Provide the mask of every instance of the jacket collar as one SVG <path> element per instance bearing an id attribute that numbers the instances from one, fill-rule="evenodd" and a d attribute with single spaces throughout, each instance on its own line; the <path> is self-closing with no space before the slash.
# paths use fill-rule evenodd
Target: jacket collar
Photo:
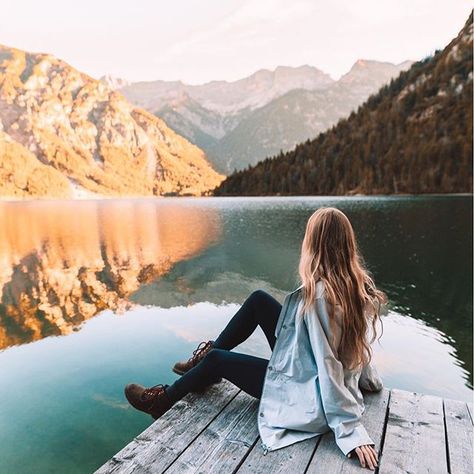
<path id="1" fill-rule="evenodd" d="M 319 281 L 316 284 L 316 292 L 319 298 L 320 296 L 324 294 L 324 285 L 322 281 L 321 280 L 317 280 Z M 289 293 L 291 295 L 296 294 L 294 293 L 299 293 L 303 287 L 303 285 L 302 283 L 299 287 Z"/>
<path id="2" fill-rule="evenodd" d="M 299 292 L 303 287 L 303 285 L 300 285 L 300 286 L 291 292 L 289 293 L 292 294 Z"/>

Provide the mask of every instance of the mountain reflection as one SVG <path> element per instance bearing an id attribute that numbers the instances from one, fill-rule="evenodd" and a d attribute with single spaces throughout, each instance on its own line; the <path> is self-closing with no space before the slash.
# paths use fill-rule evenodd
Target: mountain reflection
<path id="1" fill-rule="evenodd" d="M 151 281 L 165 274 L 178 262 L 195 256 L 220 239 L 222 223 L 216 210 L 165 202 L 159 203 L 154 200 L 112 201 L 43 201 L 23 203 L 0 202 L 0 349 L 54 335 L 68 334 L 81 323 L 107 308 L 120 313 L 132 306 L 127 297 L 143 283 Z"/>
<path id="2" fill-rule="evenodd" d="M 70 202 L 44 201 L 29 203 L 0 203 L 0 349 L 52 335 L 67 334 L 105 308 L 119 314 L 133 305 L 169 309 L 207 302 L 216 305 L 233 303 L 239 306 L 254 289 L 265 289 L 282 303 L 286 293 L 299 285 L 297 269 L 307 219 L 317 207 L 333 205 L 347 213 L 355 228 L 363 255 L 380 288 L 387 292 L 393 314 L 415 319 L 436 330 L 430 333 L 445 344 L 462 370 L 467 387 L 472 388 L 472 201 L 469 196 L 430 197 L 364 198 L 181 198 Z M 404 354 L 404 363 L 410 365 L 417 356 L 414 347 L 404 345 L 408 339 L 401 331 L 396 342 Z M 436 365 L 428 348 L 423 356 Z"/>

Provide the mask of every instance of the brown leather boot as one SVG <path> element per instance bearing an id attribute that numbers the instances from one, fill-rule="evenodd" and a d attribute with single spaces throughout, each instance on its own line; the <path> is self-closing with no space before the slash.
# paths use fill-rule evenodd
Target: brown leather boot
<path id="1" fill-rule="evenodd" d="M 124 392 L 127 399 L 134 408 L 149 414 L 155 419 L 157 419 L 170 409 L 173 404 L 166 394 L 165 389 L 168 385 L 159 384 L 150 388 L 146 388 L 140 385 L 131 383 L 126 386 Z"/>
<path id="2" fill-rule="evenodd" d="M 177 362 L 174 366 L 172 370 L 177 374 L 182 375 L 195 366 L 200 362 L 213 347 L 214 340 L 207 341 L 202 341 L 194 351 L 192 356 L 186 361 Z M 220 382 L 223 378 L 219 378 L 214 382 L 216 383 Z"/>

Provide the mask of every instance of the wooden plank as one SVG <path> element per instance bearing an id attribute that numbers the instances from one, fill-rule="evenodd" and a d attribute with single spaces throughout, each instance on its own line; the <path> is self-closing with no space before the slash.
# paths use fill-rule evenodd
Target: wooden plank
<path id="1" fill-rule="evenodd" d="M 324 434 L 310 462 L 307 472 L 307 474 L 346 473 L 367 472 L 367 468 L 362 468 L 357 457 L 353 458 L 346 458 L 335 442 L 333 431 Z M 380 459 L 380 452 L 390 393 L 389 389 L 383 389 L 379 392 L 374 393 L 364 392 L 365 411 L 362 417 L 362 422 L 368 433 L 375 443 Z"/>
<path id="2" fill-rule="evenodd" d="M 390 398 L 388 419 L 382 455 L 379 458 L 379 473 L 439 473 L 448 472 L 447 467 L 444 426 L 443 407 L 442 399 L 438 397 L 392 389 Z"/>
<path id="3" fill-rule="evenodd" d="M 114 473 L 128 474 L 133 473 L 162 473 L 208 425 L 237 394 L 240 390 L 234 385 L 224 379 L 221 383 L 212 385 L 203 393 L 190 393 L 177 403 L 166 413 L 98 470 L 97 474 Z"/>
<path id="4" fill-rule="evenodd" d="M 269 452 L 264 456 L 260 446 L 257 423 L 258 401 L 225 380 L 200 394 L 189 394 L 96 472 L 101 473 L 161 473 L 165 471 L 169 474 L 212 473 L 285 473 L 289 470 L 294 473 L 305 472 L 309 474 L 332 472 L 344 473 L 365 472 L 357 460 L 344 457 L 335 443 L 333 432 L 296 443 L 285 448 Z M 401 473 L 448 472 L 448 465 L 452 474 L 473 472 L 473 433 L 472 404 L 458 401 L 394 389 L 375 393 L 363 393 L 366 407 L 362 422 L 379 449 L 379 473 Z"/>
<path id="5" fill-rule="evenodd" d="M 215 473 L 231 473 L 238 467 L 241 461 L 251 448 L 258 438 L 257 418 L 258 400 L 241 391 L 222 411 L 204 431 L 200 434 L 166 471 L 167 474 Z"/>
<path id="6" fill-rule="evenodd" d="M 260 446 L 260 436 L 257 442 L 250 452 L 248 456 L 237 471 L 238 474 L 288 474 L 288 472 L 295 473 L 303 473 L 307 467 L 314 451 L 322 436 L 317 436 L 293 444 L 287 447 L 273 451 L 269 451 L 265 456 Z"/>
<path id="7" fill-rule="evenodd" d="M 473 423 L 466 403 L 456 400 L 444 399 L 444 408 L 446 427 L 446 434 L 448 446 L 448 451 L 450 472 L 454 474 L 472 474 L 473 470 Z"/>
<path id="8" fill-rule="evenodd" d="M 474 422 L 474 416 L 473 403 L 471 402 L 467 402 L 467 405 L 468 409 L 471 419 L 472 422 Z"/>

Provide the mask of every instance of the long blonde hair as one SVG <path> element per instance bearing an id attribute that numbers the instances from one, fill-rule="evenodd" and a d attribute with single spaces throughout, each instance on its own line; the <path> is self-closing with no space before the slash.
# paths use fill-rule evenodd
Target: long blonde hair
<path id="1" fill-rule="evenodd" d="M 301 313 L 310 310 L 316 303 L 316 285 L 319 279 L 324 284 L 325 298 L 329 314 L 331 327 L 334 328 L 336 307 L 339 307 L 341 336 L 336 355 L 345 368 L 353 369 L 361 367 L 371 361 L 372 353 L 371 344 L 377 336 L 376 324 L 380 317 L 381 304 L 387 301 L 385 294 L 377 288 L 365 267 L 358 249 L 354 231 L 348 218 L 342 211 L 331 207 L 319 209 L 311 215 L 307 223 L 305 235 L 303 240 L 298 271 L 302 282 L 302 294 L 303 302 Z M 372 339 L 367 337 L 370 318 L 372 323 Z"/>

